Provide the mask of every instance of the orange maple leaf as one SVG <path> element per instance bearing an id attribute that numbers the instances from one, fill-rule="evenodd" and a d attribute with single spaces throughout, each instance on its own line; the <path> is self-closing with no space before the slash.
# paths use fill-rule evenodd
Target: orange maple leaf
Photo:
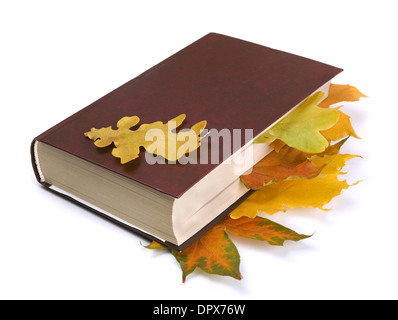
<path id="1" fill-rule="evenodd" d="M 328 147 L 324 152 L 316 154 L 306 153 L 285 145 L 278 151 L 274 150 L 256 164 L 252 169 L 251 174 L 239 176 L 241 180 L 247 188 L 253 189 L 257 190 L 271 183 L 279 183 L 286 180 L 299 179 L 312 179 L 319 175 L 327 164 L 333 160 L 333 157 L 337 155 L 341 147 L 348 138 Z M 320 157 L 325 158 L 322 162 L 314 162 L 313 160 Z"/>
<path id="2" fill-rule="evenodd" d="M 328 97 L 319 104 L 319 107 L 328 108 L 332 105 L 346 101 L 347 102 L 352 102 L 359 101 L 363 97 L 368 97 L 360 92 L 356 87 L 348 85 L 331 84 L 329 89 L 329 93 Z M 339 118 L 336 124 L 332 127 L 328 129 L 320 132 L 327 140 L 332 141 L 337 141 L 345 137 L 350 136 L 360 139 L 354 130 L 350 120 L 349 116 L 341 111 L 339 111 Z"/>
<path id="3" fill-rule="evenodd" d="M 349 85 L 331 84 L 329 88 L 329 92 L 328 97 L 318 104 L 319 107 L 325 108 L 329 108 L 332 104 L 340 103 L 344 101 L 349 102 L 359 101 L 361 97 L 368 97 L 360 92 L 356 87 Z"/>
<path id="4" fill-rule="evenodd" d="M 180 252 L 172 250 L 172 253 L 180 264 L 183 274 L 183 282 L 185 282 L 186 276 L 193 272 L 198 267 L 207 273 L 231 276 L 236 279 L 242 279 L 239 269 L 240 257 L 237 249 L 226 233 L 223 224 L 218 224 L 202 236 L 187 248 Z"/>
<path id="5" fill-rule="evenodd" d="M 299 234 L 283 226 L 268 219 L 264 218 L 258 216 L 252 219 L 247 217 L 243 217 L 239 219 L 232 219 L 228 216 L 207 232 L 187 248 L 181 251 L 169 250 L 179 263 L 182 270 L 182 281 L 185 282 L 187 276 L 193 272 L 197 267 L 208 273 L 229 276 L 239 280 L 242 278 L 239 268 L 240 262 L 240 256 L 238 251 L 234 244 L 229 237 L 227 232 L 243 237 L 267 242 L 272 245 L 282 245 L 287 240 L 298 241 L 311 236 Z M 166 249 L 166 247 L 154 241 L 146 247 L 150 249 Z"/>

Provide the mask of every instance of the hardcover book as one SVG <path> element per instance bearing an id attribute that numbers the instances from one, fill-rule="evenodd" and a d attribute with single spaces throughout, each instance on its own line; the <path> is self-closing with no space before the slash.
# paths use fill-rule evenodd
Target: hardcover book
<path id="1" fill-rule="evenodd" d="M 251 193 L 238 178 L 270 152 L 272 148 L 267 144 L 253 144 L 254 140 L 311 95 L 320 90 L 327 94 L 330 80 L 343 70 L 332 66 L 303 57 L 216 33 L 210 33 L 203 37 L 44 132 L 34 139 L 31 146 L 32 163 L 37 180 L 48 188 L 74 201 L 107 218 L 176 250 L 182 250 L 223 217 Z M 162 161 L 161 156 L 150 158 L 143 148 L 135 159 L 124 163 L 112 155 L 116 142 L 100 149 L 85 134 L 92 128 L 118 128 L 123 118 L 137 116 L 137 125 L 127 129 L 134 131 L 141 125 L 160 121 L 164 123 L 181 115 L 182 124 L 176 132 L 206 121 L 208 133 L 201 136 L 200 145 L 196 152 L 187 154 L 184 161 Z"/>

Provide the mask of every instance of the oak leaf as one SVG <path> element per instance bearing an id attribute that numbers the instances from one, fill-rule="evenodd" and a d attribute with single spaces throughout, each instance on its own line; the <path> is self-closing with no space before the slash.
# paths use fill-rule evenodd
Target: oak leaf
<path id="1" fill-rule="evenodd" d="M 320 108 L 317 105 L 324 95 L 324 92 L 317 92 L 306 100 L 281 120 L 269 129 L 254 141 L 256 143 L 270 143 L 279 139 L 289 146 L 304 152 L 317 153 L 324 151 L 329 145 L 328 140 L 319 132 L 328 129 L 335 125 L 338 120 L 339 116 L 338 108 Z"/>
<path id="2" fill-rule="evenodd" d="M 363 97 L 368 97 L 360 92 L 356 87 L 348 85 L 333 84 L 331 83 L 329 89 L 328 97 L 319 103 L 318 102 L 318 106 L 322 108 L 328 108 L 332 105 L 337 103 L 348 102 L 352 102 L 359 101 Z M 348 115 L 339 110 L 338 112 L 339 114 L 338 120 L 333 126 L 328 129 L 319 131 L 324 136 L 326 140 L 331 141 L 338 141 L 348 136 L 354 137 L 359 139 L 359 137 L 356 133 L 351 123 L 350 118 Z M 274 139 L 270 136 L 267 141 L 264 138 L 263 142 L 270 142 L 271 145 L 275 151 L 279 152 L 286 143 L 279 139 Z M 263 140 L 259 140 L 256 142 L 260 142 Z"/>
<path id="3" fill-rule="evenodd" d="M 136 130 L 129 130 L 139 123 L 140 119 L 136 116 L 121 118 L 117 124 L 117 130 L 113 130 L 111 126 L 99 129 L 93 128 L 84 134 L 90 139 L 94 140 L 94 144 L 98 147 L 106 147 L 113 143 L 115 147 L 112 151 L 112 155 L 120 159 L 122 164 L 126 163 L 137 158 L 140 151 L 140 147 L 144 147 L 146 151 L 163 157 L 171 161 L 175 161 L 181 158 L 185 154 L 196 150 L 200 145 L 200 134 L 206 125 L 206 121 L 202 121 L 196 124 L 189 130 L 182 131 L 175 133 L 175 129 L 181 125 L 185 118 L 185 114 L 182 114 L 164 124 L 160 121 L 147 124 L 143 124 Z"/>

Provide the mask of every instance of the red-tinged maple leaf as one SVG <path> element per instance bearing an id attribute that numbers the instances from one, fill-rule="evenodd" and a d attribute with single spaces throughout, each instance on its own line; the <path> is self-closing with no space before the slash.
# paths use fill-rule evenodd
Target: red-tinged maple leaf
<path id="1" fill-rule="evenodd" d="M 238 236 L 264 241 L 272 245 L 282 245 L 287 240 L 297 241 L 310 237 L 306 235 L 299 234 L 287 228 L 268 219 L 260 217 L 251 218 L 243 217 L 239 219 L 232 219 L 228 216 L 202 236 L 187 248 L 181 251 L 169 250 L 174 256 L 179 263 L 182 270 L 182 279 L 184 283 L 187 276 L 193 272 L 197 267 L 208 273 L 232 277 L 239 280 L 242 278 L 239 270 L 240 260 L 240 256 L 236 247 L 228 235 L 228 232 Z M 150 249 L 166 249 L 166 247 L 156 242 L 153 242 L 146 247 Z"/>
<path id="2" fill-rule="evenodd" d="M 248 238 L 267 242 L 272 245 L 277 245 L 282 246 L 286 240 L 297 241 L 310 237 L 310 235 L 299 234 L 294 231 L 268 219 L 258 216 L 254 218 L 242 217 L 238 219 L 231 219 L 228 215 L 222 222 L 228 231 L 235 235 Z"/>
<path id="3" fill-rule="evenodd" d="M 278 151 L 274 150 L 256 164 L 252 169 L 251 174 L 239 176 L 241 180 L 247 188 L 257 190 L 271 183 L 279 183 L 286 180 L 299 179 L 310 179 L 314 178 L 320 174 L 325 166 L 328 164 L 339 151 L 341 147 L 347 139 L 347 138 L 335 144 L 330 146 L 323 152 L 316 154 L 306 153 L 285 145 Z M 313 158 L 325 157 L 324 161 L 320 162 L 314 162 Z"/>
<path id="4" fill-rule="evenodd" d="M 226 233 L 223 225 L 219 224 L 211 229 L 187 248 L 180 252 L 172 250 L 172 253 L 179 263 L 183 272 L 183 282 L 185 282 L 186 277 L 198 267 L 204 271 L 211 274 L 226 275 L 238 279 L 242 279 L 239 269 L 240 257 L 237 249 Z"/>
<path id="5" fill-rule="evenodd" d="M 313 163 L 307 158 L 305 153 L 285 145 L 279 152 L 273 151 L 257 163 L 252 169 L 251 174 L 239 176 L 241 180 L 247 188 L 254 189 L 259 189 L 270 183 L 278 183 L 290 178 L 311 178 L 315 177 L 320 173 L 324 166 L 325 165 L 319 166 Z"/>

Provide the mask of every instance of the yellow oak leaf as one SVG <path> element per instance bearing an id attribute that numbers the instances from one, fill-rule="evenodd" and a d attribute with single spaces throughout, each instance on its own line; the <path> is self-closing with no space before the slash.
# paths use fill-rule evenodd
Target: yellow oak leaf
<path id="1" fill-rule="evenodd" d="M 254 141 L 256 143 L 271 143 L 277 139 L 279 139 L 291 147 L 304 152 L 313 153 L 323 152 L 329 145 L 328 140 L 319 132 L 328 129 L 335 125 L 339 118 L 338 108 L 320 108 L 317 105 L 324 95 L 323 92 L 317 92 L 306 100 L 286 116 Z"/>
<path id="2" fill-rule="evenodd" d="M 122 164 L 126 163 L 137 158 L 139 154 L 141 145 L 150 153 L 162 156 L 171 161 L 175 161 L 179 159 L 184 155 L 197 149 L 200 145 L 200 134 L 208 122 L 202 121 L 194 125 L 190 130 L 186 130 L 175 133 L 175 129 L 181 125 L 185 118 L 185 114 L 182 114 L 164 124 L 160 121 L 147 124 L 143 124 L 136 130 L 129 130 L 134 126 L 139 123 L 140 119 L 136 116 L 121 118 L 117 124 L 117 130 L 113 130 L 111 126 L 99 129 L 93 128 L 84 135 L 93 140 L 96 147 L 104 147 L 108 146 L 113 142 L 115 147 L 112 151 L 112 155 L 120 159 Z"/>

